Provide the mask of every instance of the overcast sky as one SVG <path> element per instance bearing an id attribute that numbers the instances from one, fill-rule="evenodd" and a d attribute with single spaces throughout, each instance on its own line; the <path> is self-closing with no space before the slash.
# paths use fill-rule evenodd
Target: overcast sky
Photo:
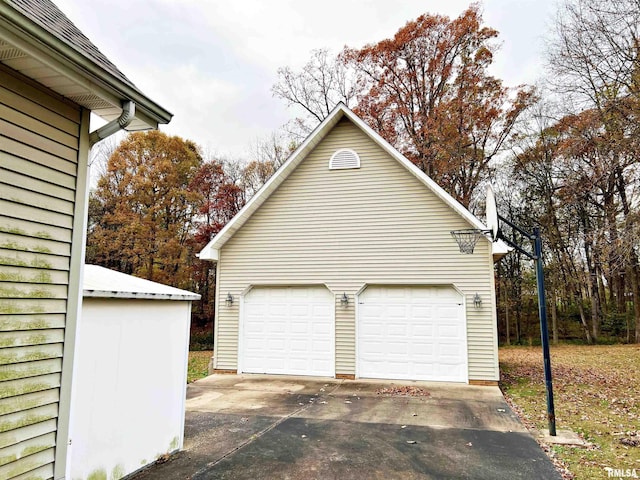
<path id="1" fill-rule="evenodd" d="M 210 152 L 233 157 L 247 157 L 252 143 L 274 131 L 298 113 L 271 95 L 271 87 L 277 79 L 277 69 L 282 66 L 300 67 L 307 62 L 313 49 L 324 48 L 337 52 L 344 46 L 358 47 L 390 37 L 407 22 L 426 12 L 456 17 L 470 4 L 465 0 L 325 0 L 321 2 L 292 0 L 54 0 L 59 7 L 97 46 L 131 80 L 148 96 L 173 113 L 173 120 L 163 131 L 191 139 Z M 486 0 L 483 4 L 485 24 L 498 30 L 502 46 L 496 58 L 493 73 L 503 79 L 508 86 L 535 82 L 541 76 L 544 58 L 543 37 L 550 27 L 555 10 L 556 0 Z"/>

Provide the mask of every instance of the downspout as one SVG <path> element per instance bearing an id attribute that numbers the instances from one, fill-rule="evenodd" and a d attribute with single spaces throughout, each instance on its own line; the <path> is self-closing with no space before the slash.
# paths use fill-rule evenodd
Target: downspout
<path id="1" fill-rule="evenodd" d="M 89 149 L 97 143 L 121 130 L 125 129 L 133 120 L 135 115 L 135 103 L 132 101 L 127 101 L 123 103 L 121 115 L 116 119 L 99 128 L 90 134 L 89 141 Z"/>

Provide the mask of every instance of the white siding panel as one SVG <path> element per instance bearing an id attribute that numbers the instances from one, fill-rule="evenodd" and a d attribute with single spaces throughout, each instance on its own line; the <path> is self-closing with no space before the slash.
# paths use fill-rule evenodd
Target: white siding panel
<path id="1" fill-rule="evenodd" d="M 5 179 L 6 177 L 10 182 L 9 171 L 41 180 L 44 179 L 48 183 L 66 188 L 68 191 L 73 192 L 75 187 L 75 176 L 72 174 L 61 172 L 52 168 L 46 164 L 42 165 L 34 163 L 30 164 L 28 170 L 24 171 L 24 159 L 10 154 L 0 150 L 0 171 Z M 69 198 L 69 193 L 60 195 L 60 198 Z M 31 189 L 28 185 L 26 189 Z M 12 183 L 16 185 L 17 181 Z"/>
<path id="2" fill-rule="evenodd" d="M 71 239 L 71 230 L 47 224 L 36 223 L 30 219 L 18 218 L 3 216 L 0 212 L 0 232 L 24 236 L 30 236 L 35 238 L 49 240 L 49 239 L 64 242 L 70 245 Z"/>
<path id="3" fill-rule="evenodd" d="M 59 407 L 63 346 L 66 320 L 71 246 L 81 115 L 79 108 L 13 76 L 5 68 L 0 68 L 0 198 L 0 479 L 52 478 L 55 449 L 56 427 Z"/>
<path id="4" fill-rule="evenodd" d="M 492 286 L 493 266 L 489 241 L 480 238 L 473 255 L 460 254 L 457 245 L 450 235 L 451 230 L 469 228 L 469 224 L 348 120 L 342 120 L 316 147 L 281 186 L 224 246 L 220 251 L 218 315 L 216 330 L 216 369 L 237 369 L 238 341 L 238 307 L 225 307 L 224 298 L 229 292 L 238 297 L 249 285 L 262 284 L 278 285 L 326 283 L 336 296 L 336 374 L 355 374 L 355 316 L 354 295 L 367 284 L 414 284 L 455 285 L 466 298 L 469 363 L 469 378 L 475 380 L 498 380 L 495 324 Z M 353 148 L 361 158 L 361 168 L 349 170 L 328 170 L 328 160 L 338 148 Z M 476 292 L 483 297 L 481 309 L 474 308 L 472 299 Z M 339 298 L 345 291 L 351 300 L 347 308 L 340 305 Z"/>

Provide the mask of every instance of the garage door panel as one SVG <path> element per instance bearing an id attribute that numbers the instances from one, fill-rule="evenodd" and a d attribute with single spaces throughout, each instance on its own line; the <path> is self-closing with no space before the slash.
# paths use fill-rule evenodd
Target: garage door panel
<path id="1" fill-rule="evenodd" d="M 438 328 L 438 335 L 440 339 L 445 339 L 450 338 L 459 341 L 461 336 L 460 334 L 460 330 L 459 326 L 451 325 L 443 325 Z"/>
<path id="2" fill-rule="evenodd" d="M 264 334 L 265 328 L 264 324 L 256 322 L 248 322 L 247 325 L 246 335 L 260 335 Z"/>
<path id="3" fill-rule="evenodd" d="M 294 304 L 289 307 L 289 312 L 292 317 L 305 317 L 309 315 L 309 305 L 298 305 Z"/>
<path id="4" fill-rule="evenodd" d="M 246 341 L 246 345 L 252 350 L 264 350 L 267 348 L 266 344 L 266 340 L 265 338 L 261 336 L 262 337 L 247 337 Z"/>
<path id="5" fill-rule="evenodd" d="M 412 316 L 413 315 L 418 315 L 423 316 L 428 318 L 432 316 L 432 311 L 429 305 L 411 305 L 410 307 Z"/>
<path id="6" fill-rule="evenodd" d="M 311 325 L 312 333 L 314 336 L 317 335 L 324 335 L 322 336 L 328 335 L 330 336 L 332 332 L 331 325 L 326 323 L 318 324 L 320 323 Z"/>
<path id="7" fill-rule="evenodd" d="M 467 381 L 466 323 L 460 294 L 452 287 L 384 287 L 374 286 L 366 289 L 358 298 L 357 341 L 357 374 L 362 377 L 419 380 Z"/>
<path id="8" fill-rule="evenodd" d="M 280 318 L 271 321 L 265 324 L 264 332 L 267 336 L 278 335 L 284 334 L 287 330 L 287 326 L 285 322 Z"/>
<path id="9" fill-rule="evenodd" d="M 411 327 L 411 332 L 413 337 L 423 338 L 432 338 L 434 335 L 434 330 L 433 325 L 427 324 L 412 324 Z"/>
<path id="10" fill-rule="evenodd" d="M 286 342 L 282 339 L 276 338 L 269 338 L 266 342 L 266 347 L 267 353 L 269 350 L 273 351 L 272 355 L 274 355 L 278 352 L 284 350 Z"/>
<path id="11" fill-rule="evenodd" d="M 408 368 L 408 364 L 403 361 L 399 361 L 395 362 L 390 360 L 389 365 L 389 373 L 392 377 L 401 378 L 410 375 L 410 372 Z"/>
<path id="12" fill-rule="evenodd" d="M 329 354 L 331 350 L 331 349 L 327 342 L 323 340 L 315 340 L 311 341 L 311 346 L 312 352 L 319 354 Z"/>
<path id="13" fill-rule="evenodd" d="M 399 337 L 406 338 L 408 333 L 408 325 L 399 323 L 396 324 L 397 320 L 391 320 L 387 327 L 387 335 L 391 338 L 395 337 Z"/>
<path id="14" fill-rule="evenodd" d="M 306 319 L 296 318 L 292 318 L 290 324 L 290 333 L 297 335 L 306 335 L 310 334 L 310 329 L 311 327 Z"/>
<path id="15" fill-rule="evenodd" d="M 332 316 L 335 305 L 332 301 L 330 304 L 322 303 L 324 304 L 317 304 L 315 303 L 311 304 L 312 314 L 316 316 Z"/>
<path id="16" fill-rule="evenodd" d="M 266 304 L 267 306 L 268 315 L 271 317 L 281 317 L 287 315 L 287 306 L 282 304 L 276 304 L 270 303 L 272 304 Z"/>
<path id="17" fill-rule="evenodd" d="M 309 342 L 305 339 L 292 339 L 289 343 L 289 350 L 293 353 L 301 353 L 309 351 Z"/>
<path id="18" fill-rule="evenodd" d="M 255 287 L 243 298 L 243 314 L 241 331 L 240 366 L 242 372 L 305 375 L 334 376 L 334 370 L 334 296 L 325 287 Z"/>
<path id="19" fill-rule="evenodd" d="M 384 338 L 385 328 L 382 324 L 368 324 L 359 326 L 361 334 L 371 337 L 375 337 Z"/>
<path id="20" fill-rule="evenodd" d="M 399 343 L 397 342 L 389 341 L 387 345 L 387 354 L 391 356 L 395 356 L 402 355 L 407 361 L 408 359 L 407 344 L 403 342 Z"/>

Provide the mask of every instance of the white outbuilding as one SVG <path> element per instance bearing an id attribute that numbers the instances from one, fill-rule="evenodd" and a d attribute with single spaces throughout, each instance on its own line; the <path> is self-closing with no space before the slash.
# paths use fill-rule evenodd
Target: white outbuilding
<path id="1" fill-rule="evenodd" d="M 121 478 L 182 447 L 183 440 L 191 303 L 201 297 L 196 294 L 92 265 L 84 265 L 83 302 L 79 325 L 72 395 L 69 458 L 70 478 Z"/>

